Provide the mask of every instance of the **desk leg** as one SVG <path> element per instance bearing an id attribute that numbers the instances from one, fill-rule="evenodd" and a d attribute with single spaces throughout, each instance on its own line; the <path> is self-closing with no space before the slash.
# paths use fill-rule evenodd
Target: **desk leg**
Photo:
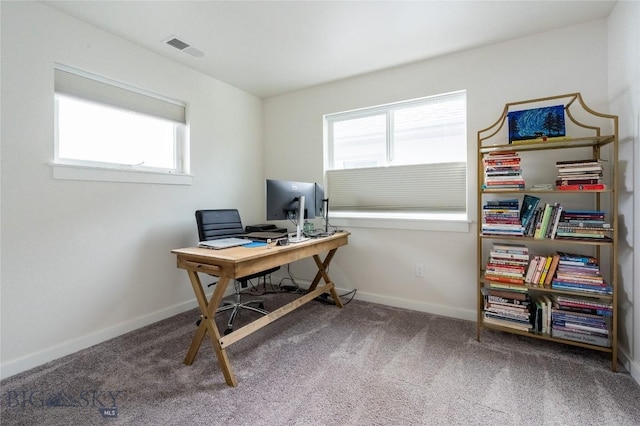
<path id="1" fill-rule="evenodd" d="M 314 291 L 322 278 L 326 284 L 332 283 L 327 271 L 328 267 L 334 256 L 337 250 L 337 248 L 329 251 L 329 252 L 323 262 L 318 255 L 314 255 L 313 258 L 317 266 L 318 270 L 310 287 L 309 286 L 309 291 Z M 335 289 L 335 286 L 331 286 L 330 293 L 337 307 L 343 308 L 343 305 Z"/>
<path id="2" fill-rule="evenodd" d="M 195 358 L 204 338 L 205 334 L 208 334 L 214 349 L 227 384 L 231 386 L 237 386 L 237 381 L 230 364 L 226 350 L 221 347 L 219 330 L 214 322 L 216 311 L 220 304 L 230 279 L 222 276 L 216 286 L 210 301 L 207 303 L 206 295 L 198 275 L 195 271 L 188 270 L 188 274 L 199 306 L 202 317 L 200 324 L 193 338 L 189 349 L 184 361 L 185 365 L 191 365 Z"/>

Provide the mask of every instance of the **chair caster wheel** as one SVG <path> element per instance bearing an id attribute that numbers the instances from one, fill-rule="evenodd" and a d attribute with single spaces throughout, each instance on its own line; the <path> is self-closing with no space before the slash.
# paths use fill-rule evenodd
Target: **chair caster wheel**
<path id="1" fill-rule="evenodd" d="M 199 326 L 201 322 L 201 319 L 199 319 L 198 321 L 197 319 L 196 326 Z"/>
<path id="2" fill-rule="evenodd" d="M 227 328 L 226 330 L 225 328 L 224 335 L 227 335 L 233 332 L 233 329 L 231 328 Z"/>

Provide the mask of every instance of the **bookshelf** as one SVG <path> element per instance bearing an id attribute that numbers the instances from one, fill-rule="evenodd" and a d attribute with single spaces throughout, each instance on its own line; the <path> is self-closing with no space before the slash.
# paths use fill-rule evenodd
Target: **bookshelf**
<path id="1" fill-rule="evenodd" d="M 507 103 L 496 123 L 478 132 L 477 147 L 478 174 L 477 197 L 477 341 L 481 340 L 482 329 L 491 329 L 589 349 L 610 354 L 612 371 L 617 371 L 618 275 L 617 265 L 618 227 L 617 189 L 618 185 L 618 116 L 597 112 L 585 104 L 580 92 Z M 538 119 L 538 128 L 545 130 L 527 137 L 528 124 L 517 121 L 527 114 L 549 115 L 551 110 L 563 121 L 556 127 L 551 119 Z"/>

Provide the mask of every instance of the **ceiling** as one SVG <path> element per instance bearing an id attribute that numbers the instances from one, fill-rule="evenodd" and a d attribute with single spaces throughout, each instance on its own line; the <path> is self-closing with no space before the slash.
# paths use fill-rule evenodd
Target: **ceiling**
<path id="1" fill-rule="evenodd" d="M 263 98 L 270 97 L 308 87 L 472 48 L 607 17 L 615 5 L 615 1 L 308 1 L 141 1 L 48 1 L 44 3 L 191 68 Z M 205 54 L 201 57 L 194 57 L 165 43 L 173 35 Z"/>

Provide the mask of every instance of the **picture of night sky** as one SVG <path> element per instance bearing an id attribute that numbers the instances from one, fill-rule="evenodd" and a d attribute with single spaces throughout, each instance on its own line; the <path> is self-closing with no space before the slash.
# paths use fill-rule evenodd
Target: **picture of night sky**
<path id="1" fill-rule="evenodd" d="M 508 113 L 509 138 L 509 142 L 548 137 L 561 137 L 565 136 L 564 105 L 545 107 L 519 111 L 513 111 Z"/>

